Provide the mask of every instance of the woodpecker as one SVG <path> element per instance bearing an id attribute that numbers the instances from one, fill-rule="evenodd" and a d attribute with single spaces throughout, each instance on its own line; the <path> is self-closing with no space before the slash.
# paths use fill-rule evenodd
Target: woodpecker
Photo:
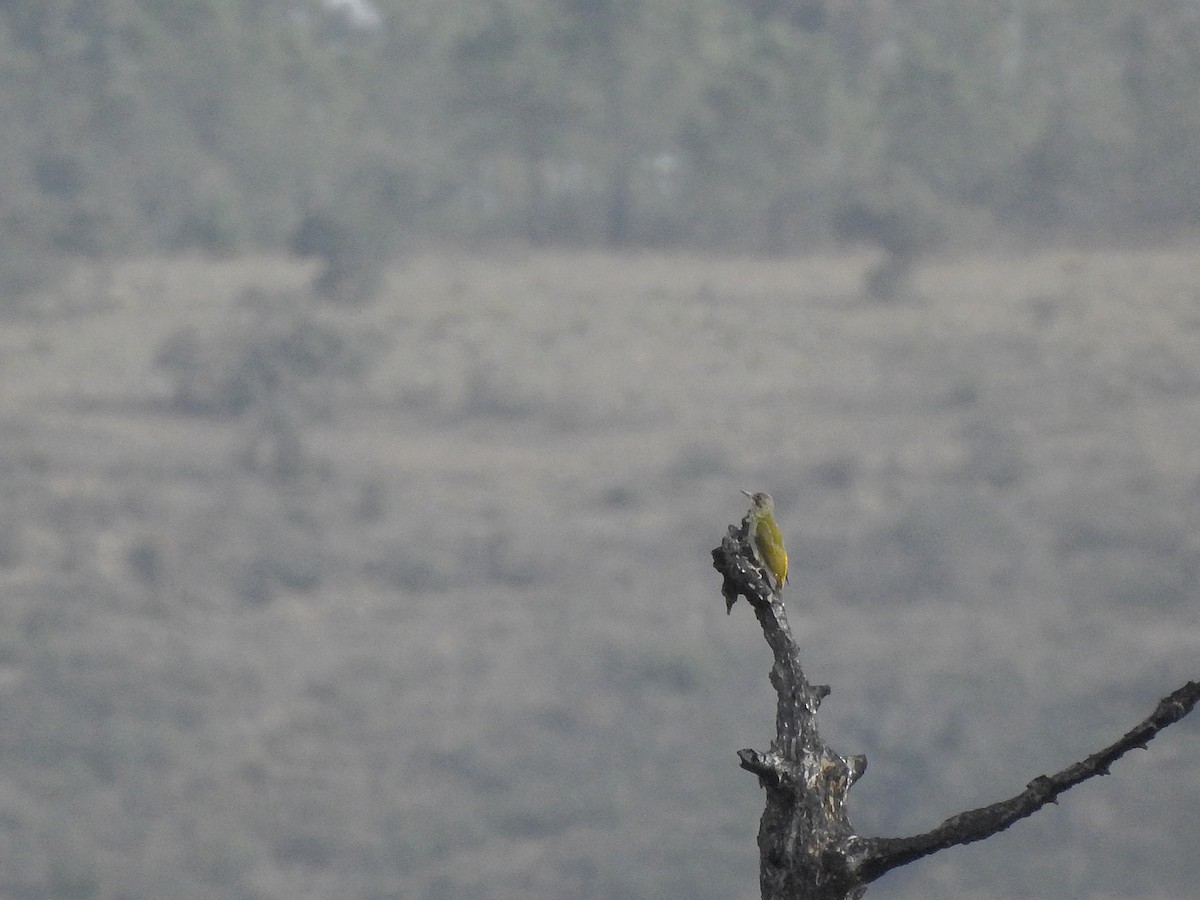
<path id="1" fill-rule="evenodd" d="M 749 536 L 759 562 L 770 576 L 771 585 L 775 594 L 779 595 L 788 579 L 788 556 L 782 535 L 774 516 L 774 503 L 772 497 L 764 492 L 741 491 L 752 501 L 749 513 Z"/>

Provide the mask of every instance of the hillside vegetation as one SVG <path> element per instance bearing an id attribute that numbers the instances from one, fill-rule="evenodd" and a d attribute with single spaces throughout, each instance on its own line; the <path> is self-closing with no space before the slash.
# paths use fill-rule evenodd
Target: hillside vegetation
<path id="1" fill-rule="evenodd" d="M 870 757 L 850 815 L 864 833 L 907 833 L 1012 793 L 1113 739 L 1195 671 L 1200 473 L 1200 255 L 1160 250 L 949 256 L 916 267 L 910 294 L 884 305 L 859 293 L 875 258 L 858 254 L 781 259 L 544 251 L 510 256 L 420 253 L 382 275 L 376 302 L 342 307 L 310 294 L 313 267 L 266 256 L 222 263 L 183 256 L 80 267 L 56 291 L 4 309 L 0 339 L 0 480 L 6 512 L 0 538 L 0 895 L 16 898 L 543 898 L 755 898 L 758 789 L 733 754 L 773 733 L 768 651 L 743 604 L 727 618 L 707 552 L 744 510 L 740 488 L 771 490 L 794 556 L 789 608 L 813 679 L 833 685 L 821 726 L 838 749 Z M 1198 726 L 1189 722 L 992 842 L 942 855 L 871 888 L 877 898 L 1184 897 L 1196 883 Z"/>
<path id="2" fill-rule="evenodd" d="M 1178 2 L 923 0 L 664 0 L 499 0 L 450 6 L 436 0 L 9 0 L 0 9 L 0 63 L 5 79 L 0 140 L 0 289 L 13 294 L 44 275 L 45 257 L 195 250 L 221 255 L 296 248 L 376 265 L 427 237 L 462 243 L 519 240 L 554 246 L 715 247 L 777 253 L 809 252 L 843 237 L 915 252 L 995 226 L 1007 231 L 1139 237 L 1198 220 L 1200 154 L 1200 21 L 1193 4 Z"/>

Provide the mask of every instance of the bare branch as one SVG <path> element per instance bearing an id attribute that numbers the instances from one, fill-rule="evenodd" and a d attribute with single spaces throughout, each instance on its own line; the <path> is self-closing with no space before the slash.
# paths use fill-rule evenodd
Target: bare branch
<path id="1" fill-rule="evenodd" d="M 722 591 L 729 611 L 739 596 L 744 596 L 753 608 L 775 660 L 769 678 L 777 694 L 776 736 L 767 752 L 743 748 L 738 754 L 741 766 L 756 775 L 767 796 L 759 831 L 761 897 L 767 900 L 836 900 L 859 895 L 862 888 L 856 881 L 844 849 L 855 838 L 845 812 L 845 794 L 866 768 L 865 757 L 842 757 L 826 745 L 817 730 L 816 713 L 830 687 L 810 684 L 802 670 L 799 651 L 788 623 L 782 598 L 772 591 L 771 584 L 748 543 L 749 517 L 737 528 L 731 526 L 720 547 L 713 551 L 714 566 L 723 576 Z"/>
<path id="2" fill-rule="evenodd" d="M 1111 764 L 1132 749 L 1144 747 L 1162 730 L 1189 714 L 1200 699 L 1200 682 L 1189 682 L 1160 701 L 1153 714 L 1113 744 L 1052 776 L 1040 776 L 1031 781 L 1024 791 L 1013 798 L 951 817 L 929 832 L 906 838 L 862 838 L 852 853 L 855 858 L 851 864 L 862 883 L 869 883 L 888 871 L 943 849 L 982 840 L 1007 828 L 1015 822 L 1031 815 L 1049 803 L 1056 803 L 1059 794 L 1094 776 L 1108 774 Z"/>
<path id="3" fill-rule="evenodd" d="M 826 745 L 817 730 L 816 714 L 830 687 L 810 684 L 801 667 L 799 650 L 789 626 L 781 596 L 776 595 L 749 542 L 749 516 L 737 527 L 731 525 L 720 546 L 712 551 L 714 568 L 723 576 L 722 591 L 729 612 L 739 597 L 745 597 L 754 611 L 775 659 L 769 678 L 777 694 L 776 736 L 766 752 L 746 748 L 738 752 L 741 767 L 756 775 L 767 796 L 759 832 L 761 897 L 765 900 L 846 900 L 863 896 L 869 884 L 887 872 L 948 847 L 983 840 L 1054 801 L 1063 792 L 1095 775 L 1107 774 L 1112 763 L 1133 748 L 1145 747 L 1161 730 L 1188 715 L 1200 699 L 1200 683 L 1190 682 L 1161 701 L 1151 716 L 1112 745 L 1054 775 L 1035 778 L 1022 793 L 1010 799 L 949 818 L 928 833 L 905 838 L 863 838 L 855 834 L 845 812 L 846 794 L 867 768 L 865 756 L 841 756 Z"/>

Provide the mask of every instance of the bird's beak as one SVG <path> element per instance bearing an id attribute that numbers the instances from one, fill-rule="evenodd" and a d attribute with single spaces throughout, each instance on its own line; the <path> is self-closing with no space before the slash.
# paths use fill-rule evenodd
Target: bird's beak
<path id="1" fill-rule="evenodd" d="M 753 493 L 745 490 L 741 490 L 741 492 L 749 498 L 753 499 Z"/>

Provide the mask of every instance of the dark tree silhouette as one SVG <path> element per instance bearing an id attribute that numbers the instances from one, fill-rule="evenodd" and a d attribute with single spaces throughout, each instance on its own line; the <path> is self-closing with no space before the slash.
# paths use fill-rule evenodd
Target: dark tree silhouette
<path id="1" fill-rule="evenodd" d="M 738 752 L 742 767 L 757 775 L 767 795 L 758 835 L 762 900 L 842 900 L 862 897 L 869 884 L 889 871 L 946 848 L 986 839 L 1057 799 L 1059 794 L 1096 775 L 1107 774 L 1112 763 L 1133 748 L 1142 748 L 1164 728 L 1186 716 L 1200 700 L 1200 682 L 1191 681 L 1161 700 L 1152 714 L 1116 742 L 1056 774 L 1034 778 L 1018 796 L 955 815 L 928 832 L 905 838 L 862 837 L 856 834 L 843 809 L 847 793 L 866 769 L 866 757 L 838 755 L 820 738 L 815 715 L 830 687 L 810 684 L 802 670 L 798 647 L 789 628 L 782 599 L 775 594 L 748 541 L 749 515 L 737 526 L 730 526 L 719 547 L 712 551 L 714 566 L 723 577 L 722 592 L 729 612 L 740 595 L 752 606 L 775 659 L 769 678 L 778 695 L 775 739 L 765 753 L 747 748 Z"/>

